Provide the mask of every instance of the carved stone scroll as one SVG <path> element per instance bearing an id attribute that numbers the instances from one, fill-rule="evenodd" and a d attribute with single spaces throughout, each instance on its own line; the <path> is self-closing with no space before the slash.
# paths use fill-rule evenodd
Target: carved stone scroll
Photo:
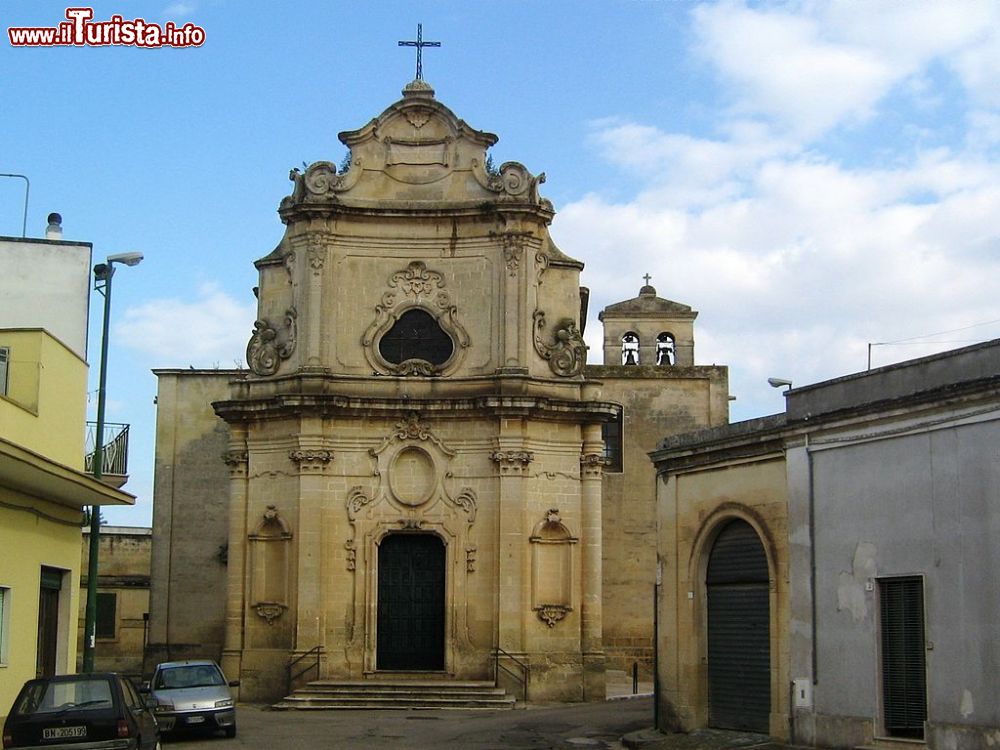
<path id="1" fill-rule="evenodd" d="M 260 376 L 269 376 L 276 373 L 282 360 L 288 359 L 295 352 L 296 342 L 296 331 L 297 311 L 293 306 L 285 312 L 284 326 L 280 329 L 266 319 L 255 320 L 253 333 L 247 347 L 246 358 L 250 370 Z"/>
<path id="2" fill-rule="evenodd" d="M 552 343 L 547 343 L 542 337 L 547 325 L 544 311 L 537 310 L 534 314 L 534 334 L 533 339 L 535 350 L 543 359 L 547 360 L 553 373 L 562 377 L 575 377 L 581 373 L 586 363 L 587 347 L 574 320 L 567 318 L 563 319 L 555 326 Z"/>

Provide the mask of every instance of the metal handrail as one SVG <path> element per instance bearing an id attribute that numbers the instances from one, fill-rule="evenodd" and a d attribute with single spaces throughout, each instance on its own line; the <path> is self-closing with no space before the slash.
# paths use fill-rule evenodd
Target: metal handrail
<path id="1" fill-rule="evenodd" d="M 101 440 L 102 450 L 102 475 L 127 476 L 129 436 L 130 424 L 112 423 L 105 423 Z M 97 441 L 96 430 L 96 423 L 87 421 L 87 430 L 85 442 L 85 471 L 89 473 L 93 472 L 93 463 Z"/>
<path id="2" fill-rule="evenodd" d="M 499 647 L 494 650 L 494 680 L 497 685 L 499 681 L 499 673 L 501 669 L 520 683 L 522 687 L 523 700 L 527 703 L 528 697 L 528 690 L 530 671 L 530 666 L 524 661 Z M 521 674 L 517 674 L 514 670 L 500 662 L 501 657 L 507 658 L 520 668 Z"/>
<path id="3" fill-rule="evenodd" d="M 315 668 L 318 678 L 320 671 L 320 661 L 323 650 L 323 646 L 317 645 L 295 658 L 290 660 L 286 665 L 287 681 L 286 695 L 292 693 L 292 685 L 294 681 L 311 670 Z M 314 656 L 314 661 L 293 674 L 293 669 L 296 665 L 311 656 Z"/>

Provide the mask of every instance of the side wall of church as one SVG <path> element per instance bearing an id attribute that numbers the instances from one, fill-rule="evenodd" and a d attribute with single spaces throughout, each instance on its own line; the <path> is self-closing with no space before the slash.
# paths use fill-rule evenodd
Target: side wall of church
<path id="1" fill-rule="evenodd" d="M 637 662 L 643 674 L 652 674 L 653 628 L 653 589 L 656 571 L 656 473 L 648 455 L 664 436 L 728 423 L 728 370 L 721 366 L 677 367 L 634 366 L 588 366 L 586 375 L 603 381 L 601 399 L 620 403 L 623 408 L 623 472 L 605 471 L 603 479 L 603 607 L 614 616 L 604 618 L 604 645 L 609 668 L 629 672 Z"/>
<path id="2" fill-rule="evenodd" d="M 185 658 L 219 658 L 222 651 L 228 545 L 228 475 L 222 456 L 228 445 L 228 427 L 212 411 L 211 402 L 227 395 L 230 379 L 241 374 L 237 371 L 159 370 L 158 375 L 156 438 L 149 633 L 144 665 L 147 674 L 160 661 Z"/>

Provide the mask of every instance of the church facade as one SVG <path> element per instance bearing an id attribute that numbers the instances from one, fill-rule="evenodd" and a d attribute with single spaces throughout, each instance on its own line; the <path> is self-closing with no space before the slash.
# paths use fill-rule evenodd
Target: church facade
<path id="1" fill-rule="evenodd" d="M 605 309 L 605 364 L 589 366 L 583 337 L 589 293 L 579 284 L 583 264 L 560 251 L 547 231 L 555 210 L 537 189 L 544 179 L 514 161 L 495 169 L 486 157 L 497 136 L 470 127 L 436 99 L 430 86 L 418 78 L 404 89 L 402 98 L 361 129 L 339 134 L 351 154 L 346 170 L 324 161 L 292 172 L 293 190 L 278 209 L 286 231 L 278 246 L 259 261 L 258 315 L 246 354 L 248 370 L 159 370 L 149 664 L 165 658 L 214 655 L 241 685 L 241 700 L 275 700 L 286 690 L 288 661 L 316 649 L 319 677 L 346 680 L 420 676 L 460 680 L 494 679 L 498 661 L 530 688 L 530 700 L 602 700 L 606 669 L 650 659 L 655 568 L 655 474 L 646 454 L 663 435 L 728 421 L 726 368 L 694 366 L 691 308 L 659 298 L 647 282 L 637 298 Z M 610 597 L 616 609 L 613 623 L 603 616 Z"/>

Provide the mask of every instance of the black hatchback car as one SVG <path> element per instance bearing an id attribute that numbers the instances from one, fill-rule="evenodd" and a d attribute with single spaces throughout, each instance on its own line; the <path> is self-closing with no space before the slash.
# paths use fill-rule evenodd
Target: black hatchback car
<path id="1" fill-rule="evenodd" d="M 94 750 L 160 750 L 159 730 L 154 716 L 129 680 L 115 673 L 90 673 L 33 679 L 24 684 L 12 707 L 3 728 L 3 748 L 47 748 L 51 750 L 72 750 L 79 748 Z"/>

